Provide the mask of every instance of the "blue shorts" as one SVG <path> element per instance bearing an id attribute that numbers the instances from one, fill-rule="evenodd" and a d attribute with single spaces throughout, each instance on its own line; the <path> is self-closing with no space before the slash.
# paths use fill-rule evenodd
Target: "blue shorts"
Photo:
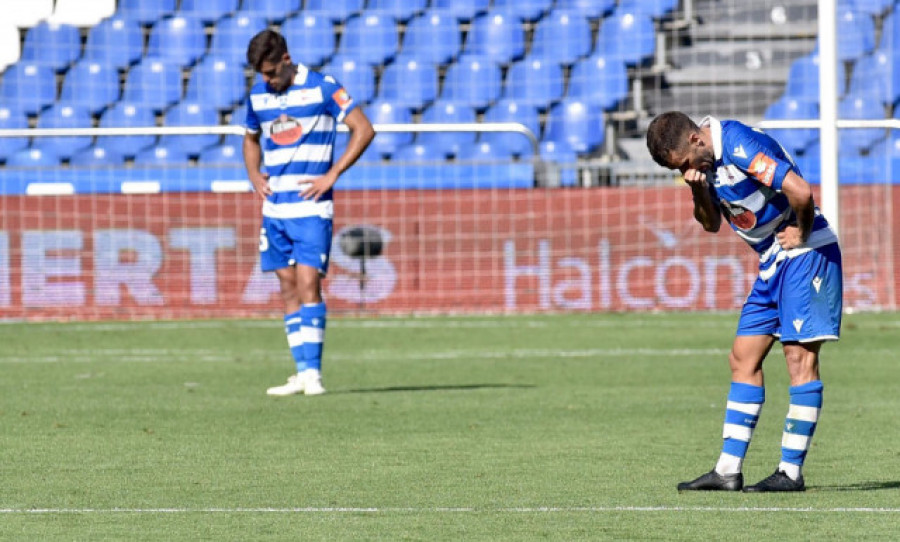
<path id="1" fill-rule="evenodd" d="M 331 249 L 333 225 L 332 220 L 314 216 L 301 218 L 283 219 L 263 217 L 259 246 L 262 271 L 271 271 L 297 264 L 316 268 L 323 277 L 327 273 Z"/>
<path id="2" fill-rule="evenodd" d="M 743 307 L 737 329 L 737 336 L 772 335 L 778 337 L 781 342 L 812 342 L 839 339 L 842 311 L 842 296 L 843 292 L 841 254 L 838 244 L 834 243 L 780 262 L 775 274 L 766 282 L 758 277 Z"/>

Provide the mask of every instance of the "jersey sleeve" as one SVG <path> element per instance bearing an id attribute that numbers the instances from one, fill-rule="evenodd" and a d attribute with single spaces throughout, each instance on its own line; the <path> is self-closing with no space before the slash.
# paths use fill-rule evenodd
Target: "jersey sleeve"
<path id="1" fill-rule="evenodd" d="M 248 96 L 246 104 L 246 116 L 244 121 L 244 125 L 248 132 L 255 134 L 259 132 L 260 128 L 260 123 L 257 115 L 253 108 L 251 98 Z"/>
<path id="2" fill-rule="evenodd" d="M 777 143 L 770 137 L 758 131 L 748 129 L 741 132 L 741 137 L 735 138 L 725 146 L 726 151 L 730 150 L 731 161 L 749 177 L 766 186 L 780 192 L 785 177 L 794 167 L 791 161 L 787 159 Z"/>
<path id="3" fill-rule="evenodd" d="M 358 106 L 343 86 L 330 75 L 325 75 L 323 83 L 323 94 L 325 95 L 326 111 L 339 122 L 343 121 L 347 114 Z"/>

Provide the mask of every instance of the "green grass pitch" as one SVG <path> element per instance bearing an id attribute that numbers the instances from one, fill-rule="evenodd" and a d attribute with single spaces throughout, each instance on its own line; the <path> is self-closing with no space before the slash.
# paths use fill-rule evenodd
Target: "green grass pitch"
<path id="1" fill-rule="evenodd" d="M 823 347 L 824 410 L 806 466 L 807 493 L 785 495 L 677 494 L 675 484 L 710 469 L 718 456 L 729 374 L 726 362 L 737 314 L 644 314 L 332 319 L 327 333 L 325 379 L 329 394 L 319 397 L 267 398 L 265 388 L 282 382 L 292 369 L 280 321 L 226 321 L 131 323 L 2 324 L 0 333 L 0 540 L 718 540 L 895 540 L 900 532 L 900 364 L 900 314 L 847 315 L 841 342 Z M 788 402 L 786 372 L 780 350 L 773 350 L 767 363 L 767 401 L 744 468 L 748 484 L 771 474 L 779 458 L 781 429 Z"/>

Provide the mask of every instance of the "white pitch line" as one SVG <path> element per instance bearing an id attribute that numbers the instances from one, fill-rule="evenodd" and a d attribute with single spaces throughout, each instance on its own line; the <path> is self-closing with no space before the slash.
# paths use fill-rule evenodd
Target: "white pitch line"
<path id="1" fill-rule="evenodd" d="M 14 508 L 0 509 L 0 514 L 34 515 L 67 514 L 192 514 L 197 513 L 212 514 L 324 514 L 358 513 L 377 514 L 406 513 L 594 513 L 627 512 L 643 513 L 652 512 L 713 512 L 736 513 L 752 512 L 791 513 L 851 513 L 874 514 L 900 514 L 900 508 L 854 507 L 837 507 L 827 508 L 805 507 L 746 507 L 676 506 L 588 506 L 586 507 L 518 507 L 496 508 L 460 507 L 339 507 L 255 508 L 47 508 L 18 509 Z"/>

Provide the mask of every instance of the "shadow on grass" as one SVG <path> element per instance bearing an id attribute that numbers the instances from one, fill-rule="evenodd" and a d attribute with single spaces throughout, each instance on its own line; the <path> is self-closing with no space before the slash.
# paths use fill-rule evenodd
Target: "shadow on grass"
<path id="1" fill-rule="evenodd" d="M 378 393 L 401 392 L 417 392 L 440 391 L 465 391 L 485 389 L 500 389 L 504 388 L 521 389 L 534 388 L 534 385 L 502 384 L 480 384 L 458 385 L 441 385 L 419 386 L 396 386 L 377 388 L 365 388 L 338 390 L 328 393 Z"/>
<path id="2" fill-rule="evenodd" d="M 870 491 L 883 490 L 900 489 L 900 481 L 887 481 L 883 482 L 869 481 L 861 482 L 849 484 L 813 486 L 808 488 L 818 491 Z"/>

